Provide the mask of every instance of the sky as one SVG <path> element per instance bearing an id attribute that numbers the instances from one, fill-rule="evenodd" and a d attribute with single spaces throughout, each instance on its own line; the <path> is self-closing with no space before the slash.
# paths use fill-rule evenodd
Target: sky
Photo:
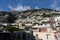
<path id="1" fill-rule="evenodd" d="M 60 0 L 0 0 L 0 11 L 16 11 L 14 10 L 19 11 L 24 11 L 30 9 L 28 10 L 34 9 L 47 8 L 51 9 L 60 10 Z"/>

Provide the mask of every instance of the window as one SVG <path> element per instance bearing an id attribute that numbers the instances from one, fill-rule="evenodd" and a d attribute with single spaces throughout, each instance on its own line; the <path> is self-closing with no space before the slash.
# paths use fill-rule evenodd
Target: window
<path id="1" fill-rule="evenodd" d="M 59 23 L 58 22 L 58 24 L 59 24 Z"/>
<path id="2" fill-rule="evenodd" d="M 39 29 L 39 32 L 41 32 L 41 29 Z"/>
<path id="3" fill-rule="evenodd" d="M 36 36 L 36 40 L 39 40 L 38 35 L 37 33 Z"/>
<path id="4" fill-rule="evenodd" d="M 59 29 L 60 31 L 60 28 Z"/>
<path id="5" fill-rule="evenodd" d="M 48 36 L 47 34 L 47 38 L 48 40 Z"/>
<path id="6" fill-rule="evenodd" d="M 47 40 L 50 40 L 50 34 L 45 35 L 47 36 Z"/>
<path id="7" fill-rule="evenodd" d="M 36 34 L 36 37 L 38 37 L 38 34 Z"/>
<path id="8" fill-rule="evenodd" d="M 42 23 L 41 25 L 43 25 Z"/>

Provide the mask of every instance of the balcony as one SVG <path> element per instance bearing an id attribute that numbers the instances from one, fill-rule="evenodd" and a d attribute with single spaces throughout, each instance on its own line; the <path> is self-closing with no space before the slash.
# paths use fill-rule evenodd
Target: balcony
<path id="1" fill-rule="evenodd" d="M 37 24 L 31 28 L 35 28 L 46 27 L 51 27 L 51 25 L 50 24 L 46 24 L 38 25 Z"/>

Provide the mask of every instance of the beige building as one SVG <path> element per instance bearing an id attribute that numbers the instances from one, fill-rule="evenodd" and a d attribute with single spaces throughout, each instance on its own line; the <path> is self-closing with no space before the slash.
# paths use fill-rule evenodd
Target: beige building
<path id="1" fill-rule="evenodd" d="M 50 27 L 40 25 L 41 26 L 37 25 L 35 26 L 33 26 L 32 31 L 33 29 L 33 34 L 35 37 L 35 39 L 40 40 L 56 40 L 55 36 L 55 32 L 57 32 L 57 31 L 51 28 L 51 26 L 48 26 Z"/>

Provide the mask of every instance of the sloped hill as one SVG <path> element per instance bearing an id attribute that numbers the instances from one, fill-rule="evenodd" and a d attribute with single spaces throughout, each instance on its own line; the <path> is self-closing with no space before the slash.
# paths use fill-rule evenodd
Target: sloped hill
<path id="1" fill-rule="evenodd" d="M 33 18 L 35 17 L 35 19 L 40 16 L 41 18 L 42 12 L 48 12 L 46 13 L 50 12 L 49 13 L 53 11 L 57 11 L 56 10 L 44 8 L 41 9 L 35 9 L 23 11 L 9 11 L 11 12 L 0 11 L 0 22 L 4 22 L 11 23 L 15 22 L 17 19 L 25 19 L 29 17 L 30 18 L 34 17 Z"/>

